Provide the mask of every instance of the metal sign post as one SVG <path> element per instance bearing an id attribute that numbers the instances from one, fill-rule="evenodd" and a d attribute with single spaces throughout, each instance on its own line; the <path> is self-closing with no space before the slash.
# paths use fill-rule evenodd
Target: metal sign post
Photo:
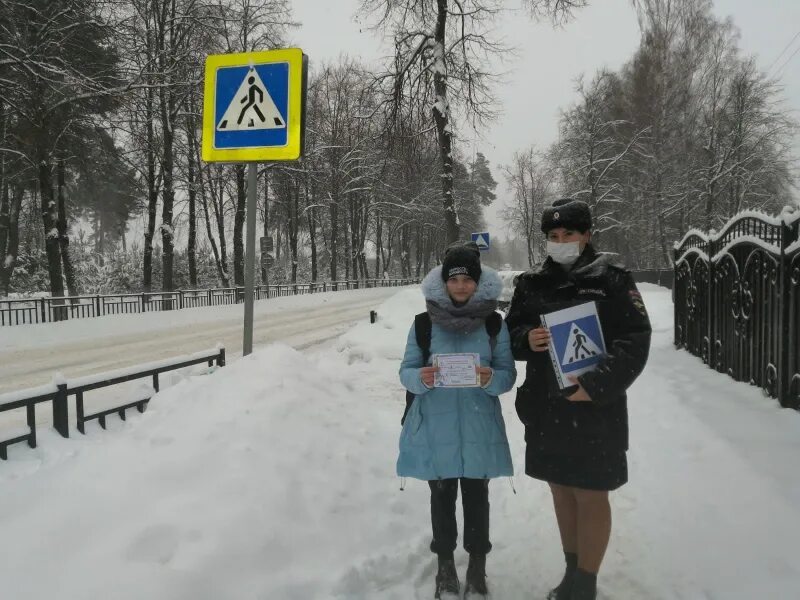
<path id="1" fill-rule="evenodd" d="M 247 356 L 252 352 L 253 338 L 255 264 L 256 204 L 257 176 L 257 163 L 248 163 L 248 183 L 246 205 L 246 234 L 245 289 L 244 324 L 243 349 L 243 355 Z"/>
<path id="2" fill-rule="evenodd" d="M 246 210 L 246 239 L 243 356 L 252 353 L 254 312 L 257 164 L 262 162 L 299 160 L 303 154 L 308 60 L 299 48 L 269 51 L 218 55 L 209 55 L 206 60 L 203 112 L 202 157 L 206 162 L 248 163 Z"/>

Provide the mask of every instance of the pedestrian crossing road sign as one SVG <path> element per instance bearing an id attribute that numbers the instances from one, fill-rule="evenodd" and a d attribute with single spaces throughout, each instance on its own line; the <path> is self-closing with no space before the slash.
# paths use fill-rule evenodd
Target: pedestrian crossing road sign
<path id="1" fill-rule="evenodd" d="M 567 371 L 574 366 L 579 366 L 582 362 L 600 356 L 604 353 L 584 330 L 595 327 L 597 322 L 590 317 L 585 317 L 571 322 L 565 327 L 563 325 L 559 327 L 562 333 L 562 338 L 566 336 L 566 343 L 563 344 L 564 350 L 561 359 L 562 367 Z"/>
<path id="2" fill-rule="evenodd" d="M 302 156 L 307 60 L 299 48 L 279 50 L 207 56 L 205 71 L 202 149 L 203 160 L 210 162 L 252 162 L 296 160 Z"/>
<path id="3" fill-rule="evenodd" d="M 561 389 L 574 385 L 566 378 L 571 375 L 576 376 L 593 369 L 605 354 L 605 345 L 601 328 L 594 301 L 541 316 L 543 325 L 549 329 L 551 336 L 550 355 Z"/>
<path id="4" fill-rule="evenodd" d="M 490 246 L 490 237 L 489 232 L 480 232 L 476 233 L 472 233 L 471 236 L 472 241 L 476 243 L 478 247 L 481 251 L 485 251 L 489 250 Z"/>

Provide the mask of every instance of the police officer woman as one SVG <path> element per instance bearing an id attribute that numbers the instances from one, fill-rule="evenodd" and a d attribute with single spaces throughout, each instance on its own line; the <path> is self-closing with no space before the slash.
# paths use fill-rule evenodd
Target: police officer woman
<path id="1" fill-rule="evenodd" d="M 642 299 L 629 272 L 611 255 L 597 252 L 590 243 L 592 219 L 587 203 L 563 198 L 544 210 L 541 227 L 547 238 L 548 259 L 519 278 L 506 321 L 510 332 L 514 358 L 526 361 L 526 381 L 517 391 L 516 410 L 525 427 L 527 475 L 549 482 L 567 568 L 561 583 L 549 593 L 548 600 L 592 600 L 596 598 L 596 578 L 610 538 L 611 516 L 608 493 L 627 482 L 628 421 L 626 391 L 645 367 L 650 345 L 651 327 Z M 550 332 L 542 326 L 541 315 L 588 302 L 595 301 L 607 352 L 595 369 L 570 380 L 574 385 L 560 390 L 548 352 Z"/>

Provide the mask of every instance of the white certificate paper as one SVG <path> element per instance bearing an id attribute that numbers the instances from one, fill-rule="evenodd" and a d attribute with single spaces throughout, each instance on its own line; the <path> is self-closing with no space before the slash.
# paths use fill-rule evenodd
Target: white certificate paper
<path id="1" fill-rule="evenodd" d="M 480 356 L 476 353 L 452 353 L 450 354 L 433 354 L 432 359 L 432 365 L 439 367 L 439 371 L 435 373 L 434 382 L 434 387 L 479 387 L 479 375 L 475 368 L 480 365 Z"/>

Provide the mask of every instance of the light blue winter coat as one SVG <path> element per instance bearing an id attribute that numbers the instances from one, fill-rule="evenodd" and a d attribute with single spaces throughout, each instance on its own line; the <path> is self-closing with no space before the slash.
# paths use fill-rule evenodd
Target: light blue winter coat
<path id="1" fill-rule="evenodd" d="M 510 337 L 504 321 L 493 350 L 485 326 L 466 334 L 451 331 L 432 323 L 430 354 L 445 353 L 480 353 L 481 366 L 490 366 L 494 372 L 487 388 L 428 388 L 421 382 L 420 369 L 431 364 L 430 360 L 424 366 L 422 351 L 417 344 L 413 323 L 409 333 L 404 356 L 400 369 L 400 378 L 404 387 L 416 395 L 401 432 L 397 470 L 398 476 L 429 480 L 452 478 L 491 478 L 513 475 L 513 469 L 505 425 L 498 396 L 510 390 L 516 381 L 515 363 L 511 353 Z M 441 267 L 436 267 L 424 279 L 421 290 L 427 299 L 436 300 L 442 307 L 450 303 L 441 274 Z M 479 299 L 496 299 L 501 292 L 502 283 L 496 271 L 484 266 L 474 298 Z"/>

